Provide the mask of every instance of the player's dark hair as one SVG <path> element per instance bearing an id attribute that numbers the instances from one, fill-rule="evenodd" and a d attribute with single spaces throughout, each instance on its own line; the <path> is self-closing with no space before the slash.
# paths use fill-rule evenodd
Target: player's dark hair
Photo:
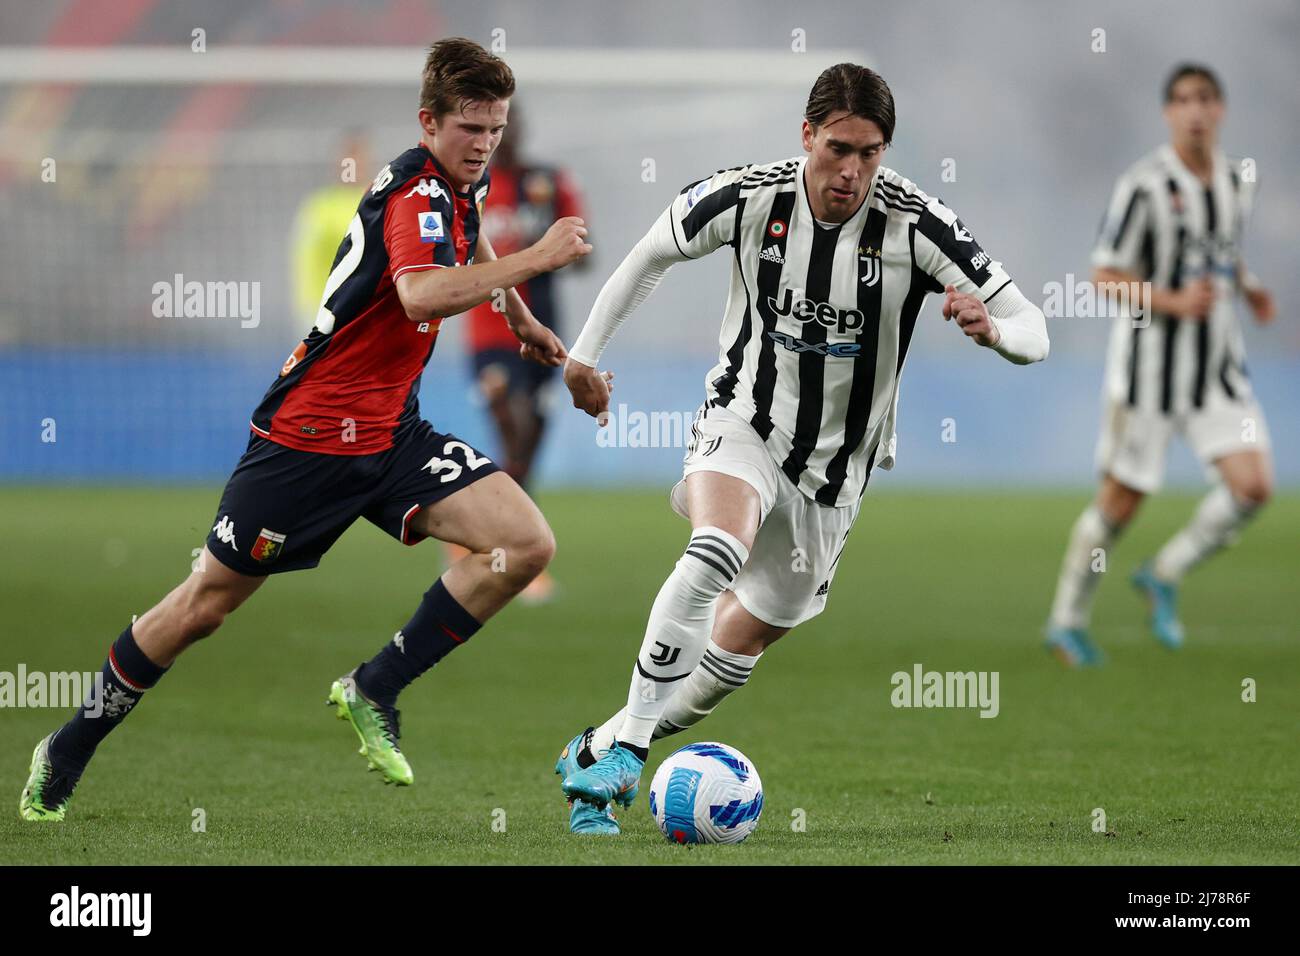
<path id="1" fill-rule="evenodd" d="M 1175 85 L 1181 80 L 1188 77 L 1197 77 L 1205 79 L 1212 87 L 1217 98 L 1221 100 L 1225 99 L 1223 87 L 1218 77 L 1212 69 L 1202 64 L 1186 62 L 1177 65 L 1169 75 L 1164 86 L 1164 100 L 1166 104 L 1172 101 Z"/>
<path id="2" fill-rule="evenodd" d="M 851 63 L 840 63 L 828 68 L 821 73 L 811 89 L 805 110 L 805 119 L 814 126 L 822 124 L 833 112 L 844 111 L 874 122 L 882 131 L 886 145 L 892 141 L 895 125 L 895 107 L 893 95 L 883 77 L 871 69 Z"/>
<path id="3" fill-rule="evenodd" d="M 436 119 L 454 111 L 463 111 L 468 103 L 507 99 L 515 92 L 515 77 L 507 64 L 470 39 L 456 37 L 440 40 L 431 46 L 423 71 L 420 99 L 420 108 L 429 110 Z"/>

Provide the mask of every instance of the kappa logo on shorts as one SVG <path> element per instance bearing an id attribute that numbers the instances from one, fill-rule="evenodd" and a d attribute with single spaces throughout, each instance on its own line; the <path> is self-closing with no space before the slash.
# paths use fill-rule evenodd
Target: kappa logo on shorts
<path id="1" fill-rule="evenodd" d="M 233 549 L 238 550 L 235 537 L 235 527 L 228 515 L 223 515 L 213 529 L 212 529 L 218 540 L 226 544 L 230 545 Z"/>
<path id="2" fill-rule="evenodd" d="M 251 549 L 251 554 L 254 559 L 263 563 L 273 560 L 280 555 L 286 535 L 263 528 Z"/>

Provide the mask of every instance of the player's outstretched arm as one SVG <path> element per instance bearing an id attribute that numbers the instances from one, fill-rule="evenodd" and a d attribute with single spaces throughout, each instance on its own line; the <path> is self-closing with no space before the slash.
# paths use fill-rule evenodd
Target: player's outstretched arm
<path id="1" fill-rule="evenodd" d="M 496 289 L 509 289 L 540 274 L 557 270 L 590 252 L 592 247 L 585 241 L 587 231 L 582 219 L 567 217 L 556 221 L 537 243 L 515 254 L 491 261 L 458 268 L 444 268 L 405 272 L 397 277 L 396 286 L 399 298 L 409 318 L 415 321 L 426 321 L 463 312 L 490 299 Z"/>
<path id="2" fill-rule="evenodd" d="M 1238 286 L 1247 301 L 1257 322 L 1262 325 L 1270 323 L 1276 316 L 1276 308 L 1272 295 L 1246 267 L 1245 263 L 1239 259 L 1237 265 L 1237 278 Z"/>
<path id="3" fill-rule="evenodd" d="M 562 342 L 554 332 L 538 321 L 515 288 L 505 288 L 503 298 L 504 317 L 508 326 L 521 343 L 520 355 L 526 359 L 550 366 L 559 366 L 567 356 L 567 352 Z M 485 232 L 479 231 L 475 257 L 477 262 L 491 262 L 499 260 Z"/>
<path id="4" fill-rule="evenodd" d="M 1050 350 L 1044 314 L 1018 290 L 1014 283 L 1009 282 L 997 291 L 987 304 L 974 294 L 960 291 L 950 282 L 945 288 L 946 295 L 942 311 L 945 320 L 954 320 L 964 333 L 979 345 L 993 349 L 1013 363 L 1026 364 L 1044 360 Z"/>
<path id="5" fill-rule="evenodd" d="M 565 363 L 564 380 L 571 394 L 574 406 L 601 421 L 608 411 L 611 373 L 598 373 L 596 368 L 602 354 L 618 329 L 630 315 L 654 290 L 672 265 L 690 258 L 680 251 L 673 237 L 669 211 L 665 211 L 651 228 L 633 248 L 604 285 L 595 302 L 588 318 Z"/>
<path id="6" fill-rule="evenodd" d="M 1118 289 L 1135 290 L 1139 306 L 1148 311 L 1167 315 L 1186 321 L 1204 321 L 1213 307 L 1216 296 L 1212 281 L 1205 276 L 1177 289 L 1161 287 L 1151 287 L 1148 295 L 1142 278 L 1137 274 L 1120 269 L 1102 266 L 1094 269 L 1092 279 L 1100 295 L 1112 296 Z"/>

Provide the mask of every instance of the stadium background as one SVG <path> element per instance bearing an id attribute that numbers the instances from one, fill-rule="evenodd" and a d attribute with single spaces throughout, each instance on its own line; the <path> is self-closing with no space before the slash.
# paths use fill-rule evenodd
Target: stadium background
<path id="1" fill-rule="evenodd" d="M 1228 91 L 1227 151 L 1257 161 L 1261 202 L 1247 231 L 1246 258 L 1282 304 L 1280 321 L 1262 330 L 1246 319 L 1250 370 L 1274 430 L 1280 484 L 1300 483 L 1300 456 L 1291 440 L 1300 411 L 1300 330 L 1285 308 L 1300 292 L 1293 237 L 1300 206 L 1295 157 L 1300 152 L 1299 9 L 1287 0 L 1232 6 L 1216 3 L 1095 3 L 1062 10 L 1028 2 L 839 5 L 754 3 L 624 5 L 370 2 L 63 2 L 37 6 L 0 3 L 0 463 L 0 480 L 220 481 L 244 446 L 248 414 L 312 319 L 291 303 L 290 250 L 295 209 L 308 193 L 339 180 L 342 140 L 353 132 L 369 140 L 371 168 L 357 171 L 359 191 L 385 160 L 413 143 L 421 44 L 454 33 L 502 44 L 516 70 L 527 127 L 524 155 L 568 167 L 584 190 L 595 249 L 590 269 L 560 282 L 563 334 L 571 342 L 603 280 L 679 187 L 718 168 L 798 153 L 798 120 L 811 78 L 834 58 L 851 56 L 877 67 L 894 87 L 900 122 L 887 162 L 948 202 L 1031 297 L 1041 302 L 1044 284 L 1088 275 L 1087 254 L 1116 174 L 1163 137 L 1158 87 L 1174 61 L 1201 58 L 1219 69 Z M 923 311 L 902 391 L 899 468 L 880 484 L 1085 486 L 1090 483 L 1107 319 L 1053 319 L 1048 364 L 1016 371 L 971 348 L 939 316 L 935 297 Z M 606 363 L 617 372 L 616 410 L 691 412 L 714 356 L 728 261 L 724 257 L 678 268 L 617 338 Z M 591 423 L 561 402 L 540 463 L 539 486 L 666 485 L 678 472 L 680 448 L 600 448 Z M 459 322 L 446 322 L 420 395 L 426 418 L 492 447 L 484 411 L 473 400 Z M 187 280 L 260 283 L 260 324 L 245 329 L 238 318 L 154 318 L 152 286 L 179 273 Z M 1191 456 L 1179 448 L 1172 461 L 1175 484 L 1201 480 Z M 1106 30 L 1106 53 L 1092 53 L 1092 29 Z M 193 29 L 205 30 L 207 53 L 190 51 Z M 791 52 L 793 30 L 805 31 L 807 53 Z M 955 419 L 956 442 L 941 441 L 943 419 Z M 45 419 L 55 420 L 57 442 L 41 441 Z M 55 159 L 56 182 L 41 181 L 45 159 Z M 941 180 L 944 160 L 955 161 L 956 181 Z"/>
<path id="2" fill-rule="evenodd" d="M 504 40 L 528 124 L 525 155 L 566 166 L 584 189 L 595 246 L 590 269 L 561 279 L 565 334 L 571 341 L 604 278 L 681 185 L 721 167 L 796 154 L 803 97 L 820 68 L 847 56 L 875 65 L 894 87 L 900 122 L 887 162 L 948 202 L 1028 294 L 1088 273 L 1087 256 L 1116 174 L 1164 137 L 1158 86 L 1175 60 L 1205 59 L 1228 87 L 1227 150 L 1257 160 L 1262 199 L 1247 234 L 1246 257 L 1280 304 L 1273 327 L 1246 326 L 1251 371 L 1272 427 L 1283 489 L 1239 546 L 1190 579 L 1184 601 L 1190 645 L 1174 656 L 1150 640 L 1125 575 L 1186 520 L 1202 491 L 1188 452 L 1175 452 L 1175 490 L 1149 503 L 1114 555 L 1093 623 L 1111 664 L 1095 673 L 1062 672 L 1038 647 L 1065 536 L 1090 492 L 1106 320 L 1052 319 L 1049 362 L 1019 369 L 967 344 L 927 301 L 904 374 L 898 469 L 875 477 L 823 615 L 770 650 L 747 688 L 692 734 L 737 745 L 760 767 L 767 797 L 760 831 L 742 846 L 682 852 L 662 841 L 639 800 L 619 841 L 572 841 L 552 765 L 564 741 L 623 702 L 629 662 L 654 594 L 685 540 L 665 501 L 682 449 L 600 448 L 592 421 L 559 403 L 536 490 L 558 540 L 556 600 L 536 608 L 515 603 L 402 699 L 402 741 L 418 785 L 385 790 L 360 768 L 352 735 L 320 706 L 328 685 L 402 626 L 442 559 L 433 544 L 405 550 L 361 521 L 311 574 L 280 575 L 186 659 L 102 747 L 61 826 L 31 827 L 0 802 L 0 863 L 792 863 L 1297 863 L 1296 727 L 1300 725 L 1297 570 L 1300 333 L 1288 307 L 1297 297 L 1300 8 L 1288 0 L 1230 4 L 1187 2 L 650 3 L 212 2 L 0 2 L 0 672 L 97 668 L 116 633 L 189 572 L 225 478 L 246 443 L 246 418 L 311 320 L 292 306 L 290 262 L 294 216 L 305 195 L 339 180 L 341 141 L 364 132 L 372 156 L 357 185 L 413 141 L 421 48 L 442 35 Z M 727 259 L 678 266 L 610 348 L 619 402 L 641 412 L 692 411 L 714 358 Z M 426 417 L 490 448 L 488 421 L 472 399 L 459 322 L 446 322 L 420 396 Z M 891 674 L 916 667 L 1001 674 L 1000 715 L 891 707 Z M 155 319 L 152 287 L 179 274 L 196 281 L 260 283 L 260 318 Z M 16 800 L 33 745 L 66 717 L 58 708 L 0 709 L 0 800 Z M 1242 702 L 1243 679 L 1258 681 L 1258 703 Z M 1105 29 L 1107 53 L 1090 52 L 1095 28 Z M 807 53 L 791 52 L 792 30 L 805 31 Z M 190 52 L 194 29 L 204 29 L 207 53 Z M 56 160 L 57 181 L 41 181 L 44 160 Z"/>

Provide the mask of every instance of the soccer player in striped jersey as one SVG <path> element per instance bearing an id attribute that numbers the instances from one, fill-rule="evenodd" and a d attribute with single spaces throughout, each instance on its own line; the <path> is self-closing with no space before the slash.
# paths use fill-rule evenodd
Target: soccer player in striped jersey
<path id="1" fill-rule="evenodd" d="M 1093 255 L 1094 282 L 1137 289 L 1149 282 L 1149 301 L 1141 301 L 1115 318 L 1106 361 L 1103 422 L 1096 456 L 1102 483 L 1098 495 L 1077 519 L 1069 538 L 1048 623 L 1047 648 L 1069 667 L 1097 665 L 1104 657 L 1089 636 L 1090 609 L 1106 553 L 1132 519 L 1143 499 L 1161 488 L 1169 440 L 1176 434 L 1185 438 L 1215 483 L 1188 522 L 1131 579 L 1149 605 L 1151 633 L 1165 646 L 1178 649 L 1185 639 L 1176 604 L 1180 582 L 1191 568 L 1232 542 L 1271 496 L 1272 470 L 1268 430 L 1246 372 L 1242 332 L 1232 302 L 1240 291 L 1260 324 L 1273 320 L 1274 301 L 1244 266 L 1240 246 L 1256 183 L 1220 151 L 1217 134 L 1224 114 L 1224 91 L 1216 75 L 1205 66 L 1186 64 L 1176 67 L 1164 85 L 1164 114 L 1171 140 L 1137 162 L 1119 178 Z"/>
<path id="2" fill-rule="evenodd" d="M 431 537 L 465 546 L 468 552 L 431 585 L 405 625 L 372 658 L 332 683 L 327 700 L 355 731 L 368 764 L 385 782 L 409 786 L 414 775 L 399 746 L 398 693 L 465 641 L 544 569 L 554 550 L 552 532 L 537 507 L 515 482 L 463 439 L 437 431 L 419 415 L 418 388 L 444 316 L 461 313 L 505 289 L 505 316 L 525 356 L 557 367 L 566 355 L 562 342 L 534 317 L 512 287 L 588 254 L 581 219 L 559 219 L 534 245 L 499 259 L 478 224 L 489 185 L 486 166 L 507 122 L 515 81 L 507 65 L 470 40 L 453 38 L 434 44 L 426 62 L 419 109 L 420 142 L 386 165 L 363 195 L 334 259 L 311 333 L 295 348 L 252 416 L 248 446 L 226 486 L 204 551 L 189 577 L 126 629 L 111 646 L 103 671 L 103 692 L 37 745 L 18 809 L 27 821 L 62 821 L 74 789 L 97 747 L 190 645 L 211 634 L 273 574 L 315 567 L 347 527 L 362 517 L 406 545 Z"/>
<path id="3" fill-rule="evenodd" d="M 951 210 L 881 163 L 896 126 L 892 94 L 882 77 L 860 65 L 840 64 L 823 71 L 810 92 L 802 126 L 803 151 L 797 158 L 729 169 L 686 186 L 606 282 L 567 361 L 564 375 L 575 406 L 598 418 L 607 412 L 610 393 L 596 365 L 616 330 L 673 265 L 726 248 L 733 262 L 730 292 L 723 312 L 718 363 L 710 372 L 672 507 L 692 524 L 690 540 L 653 604 L 623 711 L 571 740 L 557 764 L 575 832 L 616 833 L 610 803 L 630 804 L 651 742 L 697 723 L 746 680 L 766 647 L 824 609 L 839 558 L 873 468 L 893 467 L 899 379 L 923 300 L 928 293 L 946 293 L 942 311 L 975 343 L 1022 365 L 1047 357 L 1045 320 Z"/>

